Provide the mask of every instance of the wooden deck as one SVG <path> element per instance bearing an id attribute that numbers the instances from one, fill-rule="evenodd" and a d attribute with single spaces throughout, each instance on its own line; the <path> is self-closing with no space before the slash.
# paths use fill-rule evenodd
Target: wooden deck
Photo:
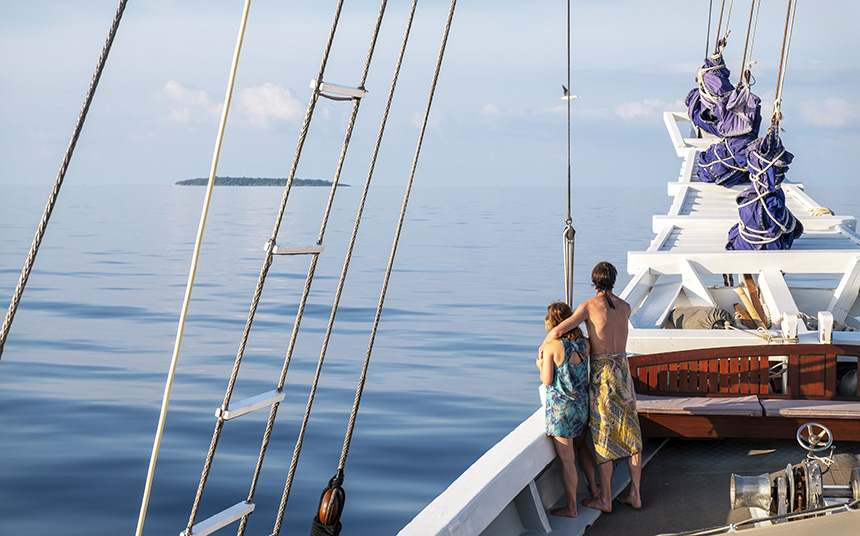
<path id="1" fill-rule="evenodd" d="M 639 402 L 640 423 L 645 437 L 685 437 L 708 438 L 726 437 L 793 438 L 802 424 L 816 422 L 829 428 L 835 437 L 843 440 L 860 441 L 860 386 L 851 394 L 840 395 L 837 391 L 839 379 L 852 372 L 857 375 L 860 346 L 824 344 L 784 344 L 713 348 L 630 356 L 629 363 Z"/>

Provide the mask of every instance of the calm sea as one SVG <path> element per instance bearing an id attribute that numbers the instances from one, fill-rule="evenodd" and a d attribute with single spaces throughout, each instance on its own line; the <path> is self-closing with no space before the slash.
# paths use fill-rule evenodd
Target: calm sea
<path id="1" fill-rule="evenodd" d="M 132 534 L 135 528 L 205 188 L 168 186 L 83 186 L 69 183 L 64 188 L 0 362 L 0 534 L 44 535 Z M 344 534 L 394 534 L 484 452 L 539 407 L 535 351 L 542 338 L 546 304 L 564 297 L 561 234 L 567 212 L 566 189 L 486 188 L 435 189 L 418 185 L 412 194 L 346 468 Z M 184 530 L 243 329 L 283 189 L 268 187 L 224 187 L 215 189 L 144 532 L 149 535 L 178 534 Z M 372 189 L 335 323 L 289 501 L 282 534 L 307 534 L 322 490 L 336 470 L 403 197 L 400 187 Z M 360 186 L 339 189 L 287 379 L 285 394 L 256 494 L 248 534 L 270 534 L 292 457 L 361 193 Z M 573 212 L 577 232 L 575 300 L 590 297 L 589 268 L 599 260 L 611 260 L 624 272 L 627 249 L 645 249 L 652 237 L 650 215 L 670 206 L 663 181 L 646 188 L 577 188 Z M 285 356 L 310 257 L 280 257 L 271 268 L 233 396 L 233 402 L 274 389 Z M 245 499 L 249 489 L 266 419 L 265 411 L 226 423 L 197 521 Z M 0 296 L 5 311 L 48 196 L 47 189 L 0 185 Z M 319 232 L 328 188 L 294 188 L 278 243 L 312 243 Z M 849 200 L 812 190 L 813 197 L 839 211 Z M 622 272 L 617 288 L 622 289 L 630 277 Z"/>

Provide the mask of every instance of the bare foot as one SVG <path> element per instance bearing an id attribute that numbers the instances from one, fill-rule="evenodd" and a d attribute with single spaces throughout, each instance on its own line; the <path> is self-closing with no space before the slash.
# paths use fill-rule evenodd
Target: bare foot
<path id="1" fill-rule="evenodd" d="M 583 505 L 589 508 L 596 509 L 601 511 L 605 513 L 610 513 L 612 510 L 611 502 L 607 501 L 604 501 L 599 498 L 586 498 L 581 501 Z"/>
<path id="2" fill-rule="evenodd" d="M 562 516 L 575 518 L 579 516 L 576 508 L 570 509 L 565 507 L 563 508 L 556 508 L 550 510 L 550 514 L 558 516 Z"/>
<path id="3" fill-rule="evenodd" d="M 627 496 L 623 497 L 620 497 L 618 500 L 620 503 L 627 504 L 631 506 L 636 509 L 640 509 L 642 505 L 641 502 L 641 498 L 637 497 L 635 498 L 631 496 Z"/>
<path id="4" fill-rule="evenodd" d="M 602 490 L 601 486 L 599 484 L 595 484 L 594 487 L 589 487 L 589 491 L 590 495 L 594 498 L 596 498 L 600 497 Z"/>

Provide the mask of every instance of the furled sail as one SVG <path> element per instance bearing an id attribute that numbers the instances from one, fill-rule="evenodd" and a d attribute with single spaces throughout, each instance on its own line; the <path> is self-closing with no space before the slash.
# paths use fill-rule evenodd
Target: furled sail
<path id="1" fill-rule="evenodd" d="M 722 118 L 718 114 L 720 109 L 724 110 L 726 106 L 718 107 L 719 103 L 727 98 L 734 88 L 729 80 L 730 72 L 726 66 L 721 53 L 718 53 L 706 59 L 698 72 L 696 79 L 698 86 L 689 92 L 685 102 L 688 107 L 688 116 L 694 125 L 715 136 L 722 136 L 719 131 L 719 125 Z"/>
<path id="2" fill-rule="evenodd" d="M 730 187 L 743 183 L 749 182 L 749 172 L 747 166 L 747 156 L 748 146 L 756 140 L 756 136 L 751 134 L 726 138 L 714 144 L 698 156 L 698 177 L 700 181 L 715 183 L 726 187 Z"/>
<path id="3" fill-rule="evenodd" d="M 786 207 L 784 193 L 780 187 L 794 155 L 785 149 L 778 135 L 778 127 L 774 126 L 769 129 L 765 136 L 757 139 L 748 146 L 748 164 L 751 185 L 737 197 L 739 220 L 729 231 L 726 250 L 785 250 L 791 247 L 795 239 L 803 233 L 803 226 Z"/>

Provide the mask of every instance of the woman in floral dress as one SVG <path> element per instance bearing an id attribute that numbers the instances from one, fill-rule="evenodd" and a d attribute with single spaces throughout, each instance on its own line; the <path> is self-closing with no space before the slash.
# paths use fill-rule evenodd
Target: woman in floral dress
<path id="1" fill-rule="evenodd" d="M 566 507 L 551 509 L 550 514 L 572 517 L 578 516 L 576 496 L 578 481 L 576 457 L 587 481 L 590 494 L 594 497 L 600 496 L 600 489 L 595 481 L 595 468 L 593 455 L 586 443 L 583 432 L 587 430 L 589 413 L 588 402 L 588 363 L 589 343 L 578 326 L 558 339 L 545 342 L 540 348 L 536 364 L 540 370 L 540 379 L 546 387 L 546 433 L 553 438 L 553 443 L 561 461 L 566 499 Z M 548 306 L 544 325 L 548 331 L 573 314 L 570 308 L 565 302 L 554 302 Z"/>

